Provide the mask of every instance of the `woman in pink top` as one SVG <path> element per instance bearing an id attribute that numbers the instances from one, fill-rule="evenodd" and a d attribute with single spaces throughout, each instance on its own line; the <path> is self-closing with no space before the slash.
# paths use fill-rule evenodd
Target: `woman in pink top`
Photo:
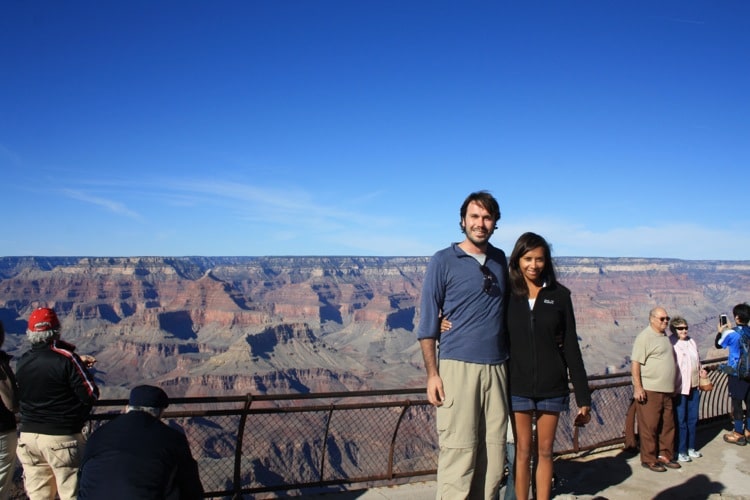
<path id="1" fill-rule="evenodd" d="M 677 366 L 678 385 L 680 392 L 675 400 L 675 410 L 677 422 L 677 446 L 678 462 L 690 462 L 694 458 L 698 458 L 703 455 L 695 449 L 695 436 L 699 413 L 700 392 L 699 387 L 699 378 L 706 375 L 706 371 L 701 367 L 697 345 L 688 333 L 688 324 L 686 320 L 678 315 L 671 319 L 669 328 L 673 334 L 670 338 L 674 349 Z"/>

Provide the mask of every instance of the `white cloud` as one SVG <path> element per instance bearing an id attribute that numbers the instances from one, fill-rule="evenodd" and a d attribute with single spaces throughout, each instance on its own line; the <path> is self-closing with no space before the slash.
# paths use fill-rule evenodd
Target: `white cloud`
<path id="1" fill-rule="evenodd" d="M 189 181 L 171 184 L 165 188 L 180 192 L 198 193 L 203 195 L 203 201 L 231 206 L 238 216 L 246 220 L 272 222 L 276 224 L 313 227 L 320 231 L 336 231 L 352 225 L 363 225 L 385 227 L 393 226 L 393 222 L 390 218 L 365 214 L 353 209 L 359 202 L 339 198 L 323 203 L 317 202 L 314 195 L 305 190 L 289 186 L 282 189 L 261 187 L 248 184 L 229 182 L 218 182 Z"/>
<path id="2" fill-rule="evenodd" d="M 81 191 L 69 189 L 62 189 L 63 194 L 71 198 L 105 208 L 105 209 L 114 213 L 136 219 L 141 219 L 141 216 L 136 212 L 129 209 L 122 203 L 109 199 L 90 195 Z"/>
<path id="3" fill-rule="evenodd" d="M 148 206 L 167 205 L 183 207 L 180 217 L 190 218 L 191 214 L 202 214 L 201 219 L 212 221 L 215 227 L 231 227 L 236 241 L 216 242 L 222 253 L 236 246 L 251 254 L 358 255 L 404 255 L 427 256 L 463 237 L 452 219 L 436 224 L 434 212 L 418 214 L 407 210 L 400 215 L 380 216 L 376 207 L 395 202 L 387 200 L 388 193 L 372 192 L 367 193 L 347 192 L 346 197 L 288 186 L 269 188 L 246 183 L 195 179 L 167 182 L 141 180 L 117 183 L 118 198 L 136 197 L 150 200 Z M 557 216 L 508 220 L 503 218 L 491 242 L 510 254 L 518 235 L 533 230 L 548 239 L 556 256 L 676 258 L 694 260 L 748 260 L 746 248 L 750 248 L 750 234 L 724 226 L 720 228 L 670 222 L 649 226 L 595 228 Z M 142 217 L 124 203 L 80 189 L 65 189 L 65 196 L 99 206 L 113 213 L 137 219 Z M 208 207 L 219 207 L 221 214 L 213 214 Z M 195 247 L 195 240 L 181 243 L 187 247 Z M 164 227 L 169 227 L 169 219 L 159 222 Z M 181 235 L 174 234 L 175 242 Z"/>

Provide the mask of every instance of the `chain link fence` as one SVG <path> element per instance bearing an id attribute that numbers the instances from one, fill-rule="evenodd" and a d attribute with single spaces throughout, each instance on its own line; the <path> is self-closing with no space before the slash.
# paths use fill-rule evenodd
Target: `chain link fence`
<path id="1" fill-rule="evenodd" d="M 436 473 L 438 450 L 434 408 L 426 402 L 424 388 L 399 390 L 289 395 L 249 395 L 229 397 L 173 398 L 163 421 L 185 432 L 198 465 L 207 498 L 270 498 L 344 490 L 351 484 L 367 487 L 404 483 L 416 477 L 431 476 Z M 589 378 L 592 393 L 592 420 L 585 428 L 572 426 L 576 408 L 572 397 L 570 412 L 561 417 L 556 436 L 555 449 L 557 455 L 623 444 L 626 417 L 632 398 L 632 387 L 629 372 Z M 726 358 L 707 361 L 714 390 L 701 393 L 701 421 L 728 418 L 730 408 L 725 374 L 712 369 Z M 127 400 L 103 400 L 98 402 L 86 432 L 91 432 L 124 411 Z M 10 498 L 23 498 L 19 465 L 15 494 Z"/>
<path id="2" fill-rule="evenodd" d="M 388 391 L 373 391 L 272 396 L 268 395 L 207 398 L 173 398 L 164 417 L 165 422 L 185 432 L 198 465 L 206 497 L 255 498 L 271 498 L 283 491 L 285 495 L 343 490 L 346 484 L 407 482 L 408 478 L 436 473 L 437 441 L 433 410 L 423 397 L 423 388 Z M 97 403 L 96 411 L 91 418 L 90 432 L 120 414 L 127 400 L 102 400 Z"/>

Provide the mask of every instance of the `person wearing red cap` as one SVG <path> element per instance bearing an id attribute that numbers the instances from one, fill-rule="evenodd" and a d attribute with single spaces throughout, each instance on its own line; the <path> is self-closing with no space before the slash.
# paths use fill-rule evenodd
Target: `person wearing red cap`
<path id="1" fill-rule="evenodd" d="M 85 442 L 81 431 L 88 418 L 93 404 L 99 398 L 99 390 L 89 370 L 95 360 L 89 356 L 80 356 L 74 352 L 76 347 L 60 339 L 60 322 L 54 309 L 43 307 L 33 311 L 29 317 L 27 335 L 32 347 L 19 360 L 16 367 L 16 376 L 19 388 L 21 430 L 18 442 L 17 454 L 24 471 L 24 486 L 30 500 L 52 500 L 58 495 L 61 500 L 76 499 L 78 487 L 78 469 L 83 452 Z"/>

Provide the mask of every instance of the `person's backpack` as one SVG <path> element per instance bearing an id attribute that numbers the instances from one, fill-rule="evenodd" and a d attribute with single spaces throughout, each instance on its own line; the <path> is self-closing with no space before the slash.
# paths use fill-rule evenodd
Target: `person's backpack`
<path id="1" fill-rule="evenodd" d="M 729 375 L 736 376 L 741 379 L 750 382 L 750 327 L 743 325 L 734 329 L 739 336 L 740 353 L 736 366 L 731 366 L 727 363 L 723 363 L 719 366 L 719 370 Z"/>
<path id="2" fill-rule="evenodd" d="M 740 355 L 736 371 L 736 375 L 741 379 L 750 382 L 750 329 L 743 327 L 740 332 Z"/>

